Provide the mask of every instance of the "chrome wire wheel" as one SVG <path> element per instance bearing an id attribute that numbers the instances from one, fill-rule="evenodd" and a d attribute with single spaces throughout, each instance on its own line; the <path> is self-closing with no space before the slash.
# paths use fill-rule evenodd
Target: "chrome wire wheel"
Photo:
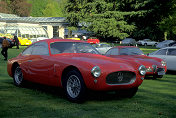
<path id="1" fill-rule="evenodd" d="M 23 75 L 20 67 L 18 66 L 15 70 L 14 75 L 14 79 L 15 85 L 20 86 L 22 83 L 23 79 Z"/>
<path id="2" fill-rule="evenodd" d="M 67 82 L 67 86 L 66 87 L 68 95 L 72 98 L 75 98 L 79 96 L 81 91 L 81 83 L 79 79 L 76 75 L 72 75 L 68 78 Z"/>

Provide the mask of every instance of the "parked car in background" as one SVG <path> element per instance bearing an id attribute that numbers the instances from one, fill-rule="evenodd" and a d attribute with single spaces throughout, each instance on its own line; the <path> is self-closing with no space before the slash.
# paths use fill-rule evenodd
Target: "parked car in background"
<path id="1" fill-rule="evenodd" d="M 164 74 L 165 74 L 167 69 L 166 64 L 166 62 L 159 58 L 153 57 L 149 57 L 145 55 L 144 54 L 138 47 L 132 46 L 116 46 L 118 47 L 111 48 L 111 49 L 107 51 L 105 55 L 109 57 L 120 59 L 126 61 L 128 63 L 129 61 L 129 64 L 134 64 L 130 62 L 137 62 L 144 65 L 146 68 L 146 77 L 149 76 L 153 76 L 154 79 L 158 78 L 162 78 Z"/>
<path id="2" fill-rule="evenodd" d="M 171 46 L 176 46 L 176 41 L 172 42 L 168 45 Z"/>
<path id="3" fill-rule="evenodd" d="M 19 41 L 19 44 L 22 45 L 31 45 L 32 43 L 32 41 L 27 39 L 27 38 L 18 37 Z"/>
<path id="4" fill-rule="evenodd" d="M 148 46 L 150 45 L 151 46 L 155 46 L 159 43 L 154 41 L 153 41 L 149 39 L 145 39 L 137 41 L 138 46 L 139 45 Z"/>
<path id="5" fill-rule="evenodd" d="M 10 44 L 9 48 L 12 48 L 14 45 L 14 43 L 12 39 L 6 38 L 9 42 Z M 0 49 L 2 46 L 2 41 L 5 39 L 2 37 L 0 37 Z"/>
<path id="6" fill-rule="evenodd" d="M 81 39 L 77 37 L 72 37 L 74 38 L 66 38 L 68 39 L 77 40 L 81 40 Z"/>
<path id="7" fill-rule="evenodd" d="M 122 40 L 121 43 L 123 45 L 130 45 L 128 46 L 132 45 L 134 45 L 132 46 L 136 45 L 136 43 L 135 39 L 131 38 L 126 38 Z"/>
<path id="8" fill-rule="evenodd" d="M 130 65 L 120 59 L 116 59 L 102 55 L 100 55 L 98 51 L 90 44 L 84 41 L 73 40 L 63 39 L 48 39 L 46 40 L 42 40 L 38 42 L 34 43 L 26 48 L 23 52 L 16 57 L 8 60 L 7 69 L 9 76 L 13 77 L 14 83 L 17 86 L 22 86 L 26 80 L 42 84 L 46 84 L 46 85 L 62 87 L 66 94 L 68 99 L 73 102 L 79 102 L 85 99 L 86 93 L 86 89 L 89 89 L 97 91 L 117 91 L 122 92 L 128 97 L 132 97 L 137 93 L 138 87 L 142 84 L 146 71 L 145 66 L 141 65 L 138 67 Z"/>
<path id="9" fill-rule="evenodd" d="M 100 43 L 100 40 L 96 37 L 89 37 L 87 40 L 88 43 L 95 44 Z"/>
<path id="10" fill-rule="evenodd" d="M 30 39 L 32 43 L 42 40 L 49 39 L 46 37 L 39 37 L 37 38 L 32 38 Z"/>
<path id="11" fill-rule="evenodd" d="M 156 46 L 156 48 L 162 48 L 169 47 L 171 45 L 173 45 L 171 44 L 175 41 L 171 40 L 164 40 L 166 41 L 159 42 Z"/>
<path id="12" fill-rule="evenodd" d="M 104 54 L 111 48 L 113 47 L 108 44 L 104 43 L 99 43 L 97 44 L 93 44 L 93 46 L 102 54 Z"/>
<path id="13" fill-rule="evenodd" d="M 153 57 L 157 57 L 162 59 L 166 61 L 167 65 L 167 69 L 169 70 L 176 71 L 176 46 L 172 47 L 169 47 L 163 48 L 148 54 L 148 56 Z"/>

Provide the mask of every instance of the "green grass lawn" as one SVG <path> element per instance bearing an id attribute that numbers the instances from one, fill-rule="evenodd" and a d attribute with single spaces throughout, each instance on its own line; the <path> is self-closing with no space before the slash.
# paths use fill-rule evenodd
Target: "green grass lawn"
<path id="1" fill-rule="evenodd" d="M 144 80 L 137 93 L 133 98 L 129 99 L 120 99 L 115 97 L 113 93 L 109 93 L 105 94 L 99 93 L 98 95 L 97 93 L 89 94 L 94 97 L 89 97 L 85 103 L 81 104 L 72 103 L 68 101 L 64 96 L 62 90 L 56 88 L 38 85 L 34 84 L 30 84 L 24 88 L 19 88 L 13 85 L 13 81 L 11 77 L 8 76 L 6 66 L 6 61 L 3 60 L 2 56 L 0 56 L 0 118 L 6 117 L 19 118 L 27 117 L 30 118 L 44 118 L 48 117 L 71 118 L 176 118 L 176 74 L 171 73 L 164 75 L 163 79 L 154 80 L 150 79 Z M 14 48 L 8 50 L 9 54 L 9 58 L 15 57 L 21 52 L 24 47 L 20 47 L 19 50 Z M 152 52 L 152 51 L 157 50 L 148 46 L 146 50 L 146 48 L 142 47 L 140 48 L 146 53 Z"/>

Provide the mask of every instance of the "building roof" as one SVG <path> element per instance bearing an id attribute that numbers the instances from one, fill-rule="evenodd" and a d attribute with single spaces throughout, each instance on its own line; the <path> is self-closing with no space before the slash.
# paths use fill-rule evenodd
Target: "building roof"
<path id="1" fill-rule="evenodd" d="M 15 17 L 19 17 L 17 15 L 13 14 L 0 13 L 0 18 L 8 18 Z"/>
<path id="2" fill-rule="evenodd" d="M 18 17 L 17 15 L 11 14 L 0 13 L 0 21 L 11 21 L 18 22 L 16 21 L 21 22 L 29 22 L 44 23 L 66 23 L 66 18 L 64 17 Z"/>

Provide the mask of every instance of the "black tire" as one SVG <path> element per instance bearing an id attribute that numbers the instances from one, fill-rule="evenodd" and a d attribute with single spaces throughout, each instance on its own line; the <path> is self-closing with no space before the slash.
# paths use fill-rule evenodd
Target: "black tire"
<path id="1" fill-rule="evenodd" d="M 14 85 L 18 86 L 19 87 L 23 86 L 24 85 L 24 81 L 23 74 L 19 65 L 15 67 L 13 75 Z"/>
<path id="2" fill-rule="evenodd" d="M 145 43 L 144 45 L 146 48 L 147 44 L 147 43 Z"/>
<path id="3" fill-rule="evenodd" d="M 117 91 L 118 96 L 125 98 L 131 98 L 135 95 L 138 90 L 138 87 L 134 87 L 136 88 L 132 88 L 123 90 Z"/>
<path id="4" fill-rule="evenodd" d="M 72 71 L 69 71 L 64 79 L 64 81 L 63 86 L 67 97 L 69 101 L 79 103 L 84 102 L 86 93 L 86 87 L 82 77 L 79 71 L 75 70 L 70 70 Z"/>

